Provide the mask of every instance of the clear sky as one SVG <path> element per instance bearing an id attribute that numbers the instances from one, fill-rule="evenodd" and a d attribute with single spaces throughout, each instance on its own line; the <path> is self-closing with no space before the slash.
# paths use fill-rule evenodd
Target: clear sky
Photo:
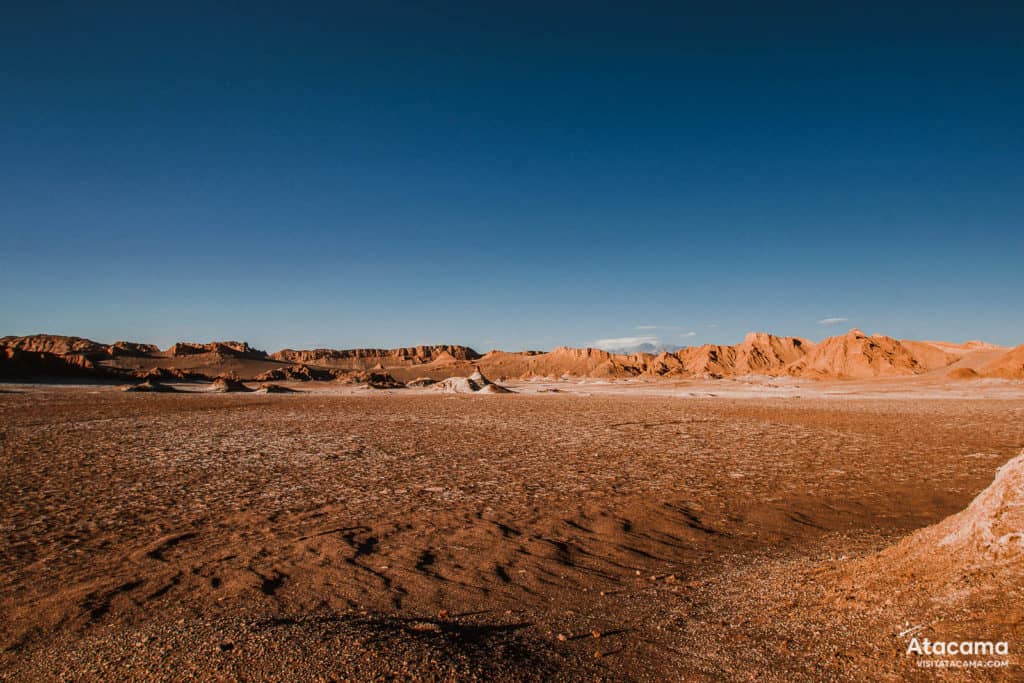
<path id="1" fill-rule="evenodd" d="M 1024 4 L 1018 2 L 826 3 L 374 2 L 353 3 L 28 3 L 6 7 L 0 26 L 0 334 L 57 333 L 168 344 L 176 340 L 245 339 L 262 348 L 388 346 L 446 342 L 516 350 L 641 336 L 663 344 L 735 343 L 750 329 L 820 338 L 854 326 L 899 337 L 1024 343 Z"/>

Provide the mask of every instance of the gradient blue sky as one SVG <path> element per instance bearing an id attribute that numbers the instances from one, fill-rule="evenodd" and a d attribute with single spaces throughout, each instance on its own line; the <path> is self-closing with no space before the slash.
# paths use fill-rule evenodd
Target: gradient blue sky
<path id="1" fill-rule="evenodd" d="M 666 344 L 733 343 L 750 329 L 820 338 L 851 326 L 901 337 L 1024 343 L 1024 6 L 1020 3 L 411 3 L 357 3 L 163 3 L 30 3 L 5 8 L 0 38 L 0 334 L 47 332 L 168 344 L 176 340 L 245 339 L 263 348 L 385 346 L 445 342 L 512 349 L 584 345 L 599 339 L 652 336 Z"/>

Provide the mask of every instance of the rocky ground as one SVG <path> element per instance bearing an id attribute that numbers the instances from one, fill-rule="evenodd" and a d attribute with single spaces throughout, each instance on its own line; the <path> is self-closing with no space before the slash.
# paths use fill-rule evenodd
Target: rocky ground
<path id="1" fill-rule="evenodd" d="M 1024 444 L 1024 400 L 1017 398 L 933 398 L 929 396 L 712 396 L 698 390 L 671 396 L 565 390 L 482 396 L 416 390 L 286 394 L 130 393 L 89 385 L 76 387 L 10 386 L 0 395 L 0 607 L 0 677 L 9 680 L 901 680 L 918 676 L 1012 680 L 1020 676 L 1021 598 L 1016 565 L 975 573 L 957 589 L 879 559 L 877 552 L 965 507 Z M 910 623 L 945 636 L 1010 640 L 1008 668 L 939 673 L 917 669 L 898 634 Z"/>

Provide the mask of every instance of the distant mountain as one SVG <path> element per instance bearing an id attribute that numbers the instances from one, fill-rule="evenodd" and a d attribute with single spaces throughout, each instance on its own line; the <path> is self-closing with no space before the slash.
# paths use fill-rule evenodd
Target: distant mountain
<path id="1" fill-rule="evenodd" d="M 630 378 L 725 378 L 749 375 L 788 376 L 815 379 L 863 379 L 908 377 L 930 374 L 940 378 L 971 379 L 978 377 L 1024 379 L 1024 346 L 1008 349 L 981 342 L 963 343 L 901 340 L 854 330 L 816 342 L 794 337 L 782 337 L 760 332 L 748 334 L 742 342 L 732 345 L 707 344 L 670 350 L 664 345 L 647 342 L 616 349 L 558 347 L 550 351 L 507 352 L 496 350 L 481 356 L 469 347 L 454 345 L 418 346 L 388 349 L 347 349 L 283 350 L 269 354 L 238 341 L 202 343 L 178 343 L 163 351 L 153 345 L 128 342 L 102 343 L 83 338 L 51 335 L 0 338 L 0 377 L 7 379 L 72 376 L 111 379 L 204 380 L 228 375 L 243 380 L 333 381 L 359 371 L 386 371 L 401 382 L 423 377 L 435 380 L 468 376 L 478 369 L 499 380 L 574 377 L 609 379 Z"/>
<path id="2" fill-rule="evenodd" d="M 680 345 L 672 346 L 664 344 L 641 343 L 635 345 L 611 349 L 603 349 L 610 353 L 621 355 L 628 355 L 642 353 L 646 353 L 654 355 L 663 352 L 671 352 L 680 348 Z"/>

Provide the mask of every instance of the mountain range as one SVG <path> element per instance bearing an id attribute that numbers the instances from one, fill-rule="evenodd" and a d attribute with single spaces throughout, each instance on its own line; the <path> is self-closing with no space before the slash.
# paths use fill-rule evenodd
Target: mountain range
<path id="1" fill-rule="evenodd" d="M 84 338 L 43 334 L 0 337 L 0 378 L 10 380 L 58 377 L 110 379 L 183 379 L 206 380 L 226 375 L 246 380 L 291 380 L 308 381 L 346 379 L 358 372 L 385 370 L 402 383 L 417 378 L 441 379 L 470 375 L 476 367 L 495 379 L 566 378 L 721 378 L 752 375 L 797 377 L 823 380 L 897 378 L 926 375 L 954 379 L 990 378 L 1024 379 L 1024 345 L 1010 349 L 978 341 L 962 343 L 903 340 L 855 330 L 817 342 L 801 338 L 750 332 L 739 344 L 684 347 L 676 351 L 616 353 L 594 348 L 559 347 L 547 352 L 535 351 L 511 352 L 496 350 L 481 354 L 464 345 L 431 345 L 386 349 L 284 349 L 270 354 L 239 341 L 179 342 L 164 350 L 150 344 L 120 341 L 108 344 Z"/>

